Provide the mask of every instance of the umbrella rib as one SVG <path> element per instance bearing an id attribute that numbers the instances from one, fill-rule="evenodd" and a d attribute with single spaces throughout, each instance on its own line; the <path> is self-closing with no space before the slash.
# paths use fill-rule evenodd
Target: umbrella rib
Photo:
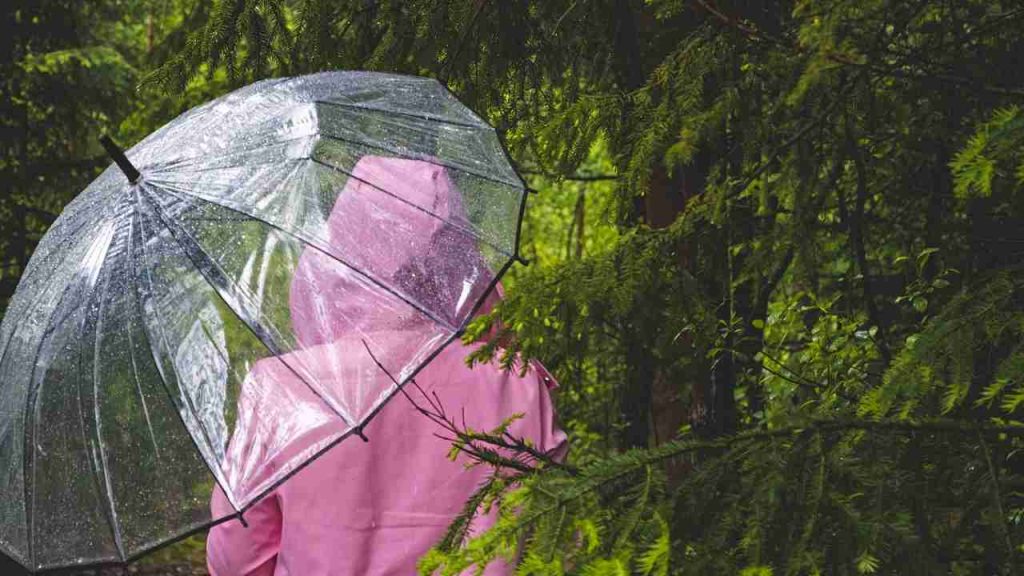
<path id="1" fill-rule="evenodd" d="M 192 198 L 220 207 L 245 216 L 254 221 L 260 222 L 291 237 L 351 270 L 371 283 L 395 297 L 435 322 L 452 331 L 457 331 L 457 328 L 434 314 L 409 297 L 388 286 L 374 276 L 342 258 L 329 252 L 310 239 L 272 222 L 267 221 L 240 208 L 208 199 L 198 195 L 178 190 L 173 187 L 161 184 L 162 189 L 187 202 Z M 188 197 L 183 199 L 183 195 Z"/>
<path id="2" fill-rule="evenodd" d="M 446 119 L 432 115 L 418 115 L 413 113 L 360 105 L 347 102 L 343 102 L 327 100 L 313 100 L 314 104 L 328 105 L 378 113 L 388 116 L 400 116 L 442 124 L 474 129 L 484 131 L 491 129 L 490 125 L 482 124 L 476 124 Z"/>
<path id="3" fill-rule="evenodd" d="M 329 408 L 349 426 L 355 426 L 357 422 L 355 418 L 332 403 L 297 370 L 288 362 L 283 359 L 283 352 L 267 332 L 278 332 L 272 326 L 267 327 L 257 320 L 251 319 L 238 305 L 234 305 L 218 286 L 216 281 L 207 275 L 212 270 L 222 282 L 230 286 L 240 296 L 246 296 L 241 288 L 231 281 L 215 261 L 200 247 L 198 243 L 187 231 L 174 226 L 164 217 L 162 208 L 154 201 L 147 200 L 155 209 L 158 218 L 171 235 L 175 242 L 204 278 L 208 284 L 220 298 L 265 347 L 293 373 Z M 209 265 L 205 266 L 196 261 L 196 255 L 183 245 L 178 233 L 185 234 L 194 249 Z"/>
<path id="4" fill-rule="evenodd" d="M 174 139 L 186 131 L 197 132 L 206 132 L 219 123 L 231 118 L 230 114 L 213 115 L 214 107 L 214 101 L 209 101 L 184 112 L 173 121 L 152 132 L 136 144 L 132 149 L 152 148 L 155 141 L 170 139 Z M 271 80 L 263 80 L 249 85 L 250 88 L 261 82 L 267 82 L 267 87 L 286 82 L 289 78 L 280 78 Z"/>
<path id="5" fill-rule="evenodd" d="M 138 372 L 138 367 L 135 355 L 135 344 L 132 335 L 132 330 L 126 326 L 125 330 L 127 334 L 129 347 L 129 356 L 132 366 L 132 372 L 136 390 L 143 409 L 144 415 L 152 444 L 154 449 L 154 453 L 159 461 L 160 453 L 158 443 L 157 443 L 147 403 L 144 396 L 141 383 Z"/>
<path id="6" fill-rule="evenodd" d="M 212 465 L 208 460 L 197 440 L 190 430 L 169 386 L 161 361 L 157 356 L 154 346 L 159 345 L 167 349 L 165 337 L 162 344 L 157 343 L 150 332 L 142 302 L 142 296 L 139 291 L 138 282 L 132 281 L 134 290 L 137 314 L 142 325 L 144 334 L 149 345 L 150 354 L 159 375 L 161 384 L 167 396 L 173 412 L 177 415 L 179 422 L 190 439 L 201 461 L 205 462 L 215 481 L 224 493 L 232 507 L 240 514 L 240 509 L 235 501 L 234 494 L 227 486 L 221 475 L 220 467 Z M 129 260 L 133 265 L 133 274 L 137 279 L 141 277 L 134 258 L 134 222 L 138 213 L 134 212 L 129 240 Z M 141 249 L 143 256 L 146 260 L 146 275 L 152 288 L 152 280 L 148 265 L 149 259 L 143 242 Z M 212 446 L 202 421 L 197 418 L 198 425 L 209 448 L 212 452 Z M 176 369 L 171 362 L 171 370 Z M 138 218 L 141 230 L 141 218 Z M 137 198 L 140 193 L 136 191 Z M 136 204 L 141 201 L 137 199 Z"/>
<path id="7" fill-rule="evenodd" d="M 0 355 L 0 367 L 2 367 L 8 351 L 19 328 L 27 324 L 23 321 L 25 317 L 35 306 L 44 291 L 40 291 L 33 300 L 32 305 L 24 307 L 21 316 L 12 329 L 8 338 L 5 342 L 3 351 Z M 51 279 L 54 273 L 63 266 L 70 256 L 71 251 L 62 249 L 60 258 L 58 263 L 52 268 L 47 276 L 47 280 Z M 62 248 L 71 243 L 78 237 L 73 235 L 87 225 L 83 224 L 69 233 L 60 244 Z M 6 315 L 4 320 L 7 320 Z"/>
<path id="8" fill-rule="evenodd" d="M 507 257 L 514 256 L 510 252 L 491 241 L 481 236 L 474 230 L 454 221 L 449 220 L 414 203 L 403 197 L 338 166 L 331 164 L 313 156 L 291 159 L 297 161 L 303 161 L 307 160 L 324 167 L 341 173 L 407 205 L 456 229 L 473 239 L 483 243 Z M 253 219 L 264 221 L 261 217 L 210 199 L 191 190 L 172 180 L 151 179 L 149 180 L 173 191 L 177 191 L 219 206 L 232 209 Z M 192 170 L 191 172 L 211 171 L 244 166 L 243 163 L 239 165 Z M 255 165 L 263 165 L 279 163 L 282 161 L 277 161 L 270 163 L 260 163 Z"/>
<path id="9" fill-rule="evenodd" d="M 99 449 L 104 481 L 109 508 L 109 514 L 104 514 L 111 532 L 118 554 L 122 561 L 126 558 L 121 532 L 117 524 L 113 493 L 110 481 L 100 423 L 98 391 L 98 361 L 100 341 L 100 327 L 103 311 L 105 307 L 106 295 L 109 284 L 109 278 L 103 282 L 103 288 L 100 294 L 100 304 L 94 329 L 93 388 L 93 405 L 96 441 Z M 79 329 L 79 370 L 77 380 L 79 384 L 79 406 L 83 437 L 83 441 L 85 435 L 84 416 L 81 412 L 81 401 L 82 357 L 84 351 L 86 319 L 97 290 L 99 280 L 85 301 L 90 305 L 83 314 Z M 109 256 L 110 247 L 109 245 L 101 263 L 97 277 L 101 274 Z M 91 466 L 96 484 L 97 492 L 101 488 L 98 474 L 95 466 Z M 112 235 L 111 245 L 114 241 Z"/>
<path id="10" fill-rule="evenodd" d="M 26 315 L 36 307 L 45 290 L 40 290 L 36 295 L 31 306 L 26 306 L 23 310 L 20 318 L 11 331 L 0 355 L 0 370 L 2 368 L 11 345 L 17 334 L 19 328 L 28 325 L 24 320 Z M 23 493 L 23 505 L 26 518 L 26 532 L 28 529 L 28 513 L 26 491 L 25 465 L 27 462 L 24 451 L 25 431 L 28 419 L 27 411 L 23 416 L 23 466 L 22 471 Z M 48 281 L 57 272 L 70 257 L 74 250 L 64 250 L 57 264 L 52 268 L 47 276 Z M 31 537 L 29 537 L 26 543 L 29 547 L 27 560 L 26 564 L 33 564 L 32 560 Z M 72 233 L 61 242 L 61 246 L 71 243 L 76 237 Z M 73 231 L 76 232 L 86 225 L 83 225 Z M 29 391 L 26 391 L 26 396 L 29 397 Z M 31 388 L 31 375 L 29 385 Z M 50 314 L 55 313 L 56 308 Z"/>
<path id="11" fill-rule="evenodd" d="M 30 490 L 27 471 L 29 467 L 30 452 L 28 427 L 30 419 L 33 430 L 32 436 L 35 440 L 37 421 L 30 413 L 35 409 L 35 396 L 38 391 L 34 383 L 37 364 L 34 364 L 30 373 L 23 420 L 22 439 L 23 444 L 22 465 L 23 496 L 25 512 L 29 563 L 35 568 L 34 522 L 35 500 L 36 493 L 35 486 L 35 458 L 32 456 L 32 481 Z M 45 329 L 33 357 L 38 360 L 38 355 L 47 339 L 49 330 L 49 325 L 57 309 L 71 287 L 66 286 L 57 304 L 48 316 Z M 32 504 L 31 515 L 29 509 L 30 492 Z"/>
<path id="12" fill-rule="evenodd" d="M 106 490 L 106 499 L 110 504 L 110 515 L 111 530 L 114 534 L 114 543 L 117 547 L 122 560 L 125 560 L 124 540 L 118 520 L 118 513 L 114 503 L 114 488 L 111 484 L 111 469 L 106 463 L 106 450 L 103 446 L 102 424 L 99 415 L 99 350 L 100 338 L 99 331 L 106 305 L 106 290 L 110 289 L 111 281 L 107 278 L 99 294 L 99 309 L 96 313 L 96 324 L 94 328 L 92 354 L 92 413 L 96 423 L 96 442 L 99 446 L 99 459 L 103 466 L 103 484 Z M 98 276 L 102 271 L 114 242 L 115 237 L 111 237 L 111 244 L 103 255 L 103 261 L 100 265 Z M 83 337 L 79 345 L 85 346 Z M 99 288 L 93 287 L 94 292 Z"/>
<path id="13" fill-rule="evenodd" d="M 261 162 L 245 162 L 237 164 L 232 164 L 220 166 L 208 166 L 200 168 L 192 168 L 191 165 L 202 165 L 198 163 L 193 163 L 183 166 L 174 166 L 174 170 L 170 170 L 166 167 L 162 167 L 158 170 L 151 170 L 147 172 L 150 182 L 154 180 L 153 176 L 158 174 L 175 173 L 175 170 L 185 170 L 187 175 L 199 173 L 223 170 L 228 170 L 241 167 L 272 166 L 277 165 L 291 160 L 302 159 L 301 157 L 298 158 L 289 158 L 277 159 Z"/>
<path id="14" fill-rule="evenodd" d="M 482 241 L 503 254 L 509 256 L 508 251 L 482 238 L 476 233 L 467 229 L 463 226 L 443 218 L 375 184 L 357 176 L 347 170 L 313 156 L 302 158 L 296 158 L 296 160 L 308 158 L 316 163 L 343 173 L 387 194 L 413 207 L 439 219 L 459 229 L 468 233 L 475 239 Z M 327 133 L 321 131 L 315 134 L 273 142 L 264 146 L 246 149 L 245 152 L 254 152 L 287 142 L 304 139 L 311 139 L 319 135 L 331 139 L 372 148 L 409 157 L 407 154 L 389 147 Z M 413 158 L 433 165 L 461 172 L 495 183 L 519 190 L 523 189 L 522 183 L 515 183 L 483 174 L 461 167 L 431 159 L 419 158 Z M 264 162 L 255 164 L 243 163 L 225 166 L 196 169 L 189 169 L 193 172 L 223 170 L 242 166 L 274 164 L 276 162 Z M 157 170 L 151 170 L 151 174 L 168 172 L 171 167 L 179 169 L 189 165 L 170 162 L 158 166 Z M 182 160 L 197 160 L 203 157 L 190 157 Z"/>
<path id="15" fill-rule="evenodd" d="M 201 165 L 203 160 L 209 159 L 209 155 L 196 155 L 194 156 L 185 156 L 161 162 L 155 162 L 146 166 L 147 172 L 151 174 L 171 171 L 173 169 L 180 169 L 195 165 Z M 319 134 L 315 133 L 272 141 L 262 145 L 245 148 L 235 148 L 228 154 L 214 156 L 214 158 L 221 158 L 235 156 L 241 156 L 256 153 L 280 145 L 305 139 L 313 140 Z M 223 167 L 228 168 L 249 165 L 247 162 Z"/>
<path id="16" fill-rule="evenodd" d="M 234 375 L 237 382 L 244 383 L 245 379 L 232 364 L 229 356 L 226 350 L 221 348 L 219 344 L 214 341 L 215 336 L 211 332 L 206 323 L 200 320 L 199 325 L 213 348 L 221 359 Z"/>
<path id="17" fill-rule="evenodd" d="M 32 510 L 33 514 L 29 514 L 29 486 L 26 475 L 30 458 L 28 426 L 28 420 L 35 409 L 42 383 L 41 381 L 37 387 L 34 382 L 38 363 L 34 363 L 29 378 L 23 426 L 23 493 L 28 538 L 27 542 L 29 561 L 35 568 L 35 552 L 34 537 L 35 527 L 34 514 L 36 497 L 35 480 L 36 465 L 34 455 L 32 459 L 32 483 L 31 490 Z M 52 310 L 48 314 L 40 340 L 32 357 L 37 360 L 44 345 L 53 332 L 53 321 L 57 312 L 75 283 L 69 282 L 64 286 L 60 297 Z M 33 430 L 32 439 L 36 439 L 38 421 L 31 417 Z M 109 241 L 105 249 L 104 260 L 109 246 Z M 96 289 L 94 284 L 89 291 Z"/>
<path id="18" fill-rule="evenodd" d="M 492 128 L 485 124 L 475 124 L 444 119 L 430 115 L 417 115 L 409 112 L 393 111 L 374 107 L 362 106 L 350 103 L 325 100 L 312 100 L 312 104 L 333 106 L 387 115 L 400 116 L 442 124 L 456 126 L 486 132 Z M 151 170 L 157 169 L 164 170 L 172 167 L 179 168 L 202 159 L 206 156 L 186 156 L 149 166 Z M 287 142 L 316 137 L 316 133 L 280 140 L 276 140 L 264 145 L 237 150 L 231 154 L 255 152 Z"/>
<path id="19" fill-rule="evenodd" d="M 464 167 L 457 166 L 430 158 L 424 154 L 413 155 L 408 152 L 404 152 L 390 147 L 361 140 L 324 132 L 322 125 L 319 134 L 324 137 L 356 145 L 363 146 L 387 152 L 402 158 L 419 160 L 434 165 L 465 173 L 485 180 L 515 188 L 523 188 L 522 183 L 517 183 L 486 175 Z"/>

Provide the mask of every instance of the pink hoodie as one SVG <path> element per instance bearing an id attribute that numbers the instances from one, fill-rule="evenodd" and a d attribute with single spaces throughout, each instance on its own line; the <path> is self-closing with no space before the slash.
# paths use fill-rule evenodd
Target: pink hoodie
<path id="1" fill-rule="evenodd" d="M 303 250 L 292 280 L 289 305 L 296 346 L 292 352 L 255 363 L 238 398 L 238 417 L 222 468 L 222 480 L 233 498 L 216 489 L 211 505 L 214 518 L 231 515 L 236 505 L 264 492 L 319 451 L 328 450 L 244 513 L 248 529 L 235 519 L 212 528 L 207 539 L 208 566 L 214 576 L 415 575 L 417 560 L 440 539 L 467 499 L 489 472 L 485 467 L 466 467 L 467 459 L 448 460 L 450 443 L 435 436 L 442 431 L 399 393 L 384 404 L 394 387 L 374 361 L 374 357 L 399 379 L 452 334 L 440 324 L 457 325 L 469 312 L 493 277 L 468 234 L 461 202 L 443 167 L 421 161 L 367 156 L 355 166 L 327 221 L 328 251 L 309 247 Z M 514 413 L 525 414 L 511 426 L 511 433 L 531 439 L 541 450 L 563 454 L 566 438 L 556 425 L 549 390 L 554 384 L 542 366 L 532 363 L 522 377 L 485 364 L 469 370 L 463 359 L 472 350 L 456 341 L 447 346 L 415 376 L 421 388 L 438 396 L 446 411 L 476 430 L 492 429 Z M 403 287 L 405 300 L 382 301 L 380 290 L 336 261 L 339 256 L 378 279 Z M 364 430 L 368 444 L 351 437 L 331 447 L 358 419 L 380 409 Z M 510 566 L 491 565 L 486 574 L 511 574 Z M 501 296 L 492 293 L 482 308 L 490 308 Z"/>

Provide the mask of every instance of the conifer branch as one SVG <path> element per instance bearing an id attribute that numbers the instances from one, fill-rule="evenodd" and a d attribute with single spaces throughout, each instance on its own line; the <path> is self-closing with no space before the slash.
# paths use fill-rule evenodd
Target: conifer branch
<path id="1" fill-rule="evenodd" d="M 927 80 L 932 79 L 957 86 L 973 88 L 988 93 L 1019 98 L 1024 97 L 1024 88 L 1000 86 L 986 83 L 977 79 L 941 72 L 912 72 L 873 63 L 864 58 L 859 58 L 846 53 L 830 50 L 823 54 L 824 58 L 837 64 L 867 70 L 891 77 L 910 80 Z M 810 51 L 806 46 L 767 34 L 754 25 L 725 13 L 710 0 L 695 0 L 698 5 L 727 27 L 734 29 L 752 41 L 768 43 L 801 54 L 806 54 Z"/>
<path id="2" fill-rule="evenodd" d="M 611 181 L 618 180 L 621 176 L 614 174 L 575 174 L 565 175 L 556 173 L 546 172 L 538 170 L 521 169 L 517 172 L 524 175 L 534 175 L 553 180 L 559 180 L 585 182 Z"/>
<path id="3" fill-rule="evenodd" d="M 536 448 L 533 444 L 524 438 L 515 436 L 508 431 L 508 426 L 517 418 L 515 414 L 494 430 L 486 432 L 472 430 L 466 425 L 464 413 L 461 425 L 448 415 L 436 392 L 429 394 L 412 378 L 408 382 L 421 396 L 424 403 L 416 400 L 408 392 L 377 358 L 364 340 L 364 347 L 375 364 L 392 382 L 403 396 L 408 400 L 415 410 L 439 426 L 445 432 L 434 434 L 439 438 L 451 442 L 454 449 L 464 453 L 476 461 L 488 464 L 496 468 L 508 468 L 521 473 L 535 473 L 542 467 L 553 467 L 562 469 L 575 474 L 575 469 Z M 503 455 L 499 450 L 507 450 L 510 455 Z"/>
<path id="4" fill-rule="evenodd" d="M 477 7 L 472 17 L 462 32 L 456 43 L 455 48 L 445 62 L 438 76 L 440 80 L 443 84 L 447 85 L 456 59 L 458 58 L 462 51 L 470 34 L 472 33 L 481 14 L 489 2 L 489 0 L 477 0 Z"/>

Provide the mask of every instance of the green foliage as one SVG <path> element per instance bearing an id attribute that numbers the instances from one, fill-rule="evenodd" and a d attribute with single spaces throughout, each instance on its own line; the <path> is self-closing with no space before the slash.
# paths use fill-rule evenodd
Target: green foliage
<path id="1" fill-rule="evenodd" d="M 989 512 L 1017 498 L 1003 494 L 992 474 L 996 458 L 1013 457 L 991 443 L 1005 436 L 1020 438 L 1024 431 L 1020 426 L 979 426 L 954 420 L 901 421 L 832 420 L 814 419 L 801 426 L 752 431 L 713 441 L 676 440 L 648 450 L 634 450 L 602 459 L 573 472 L 561 468 L 520 475 L 496 488 L 498 517 L 487 530 L 460 542 L 448 540 L 422 559 L 421 574 L 454 574 L 492 562 L 519 560 L 518 574 L 697 574 L 738 572 L 756 574 L 846 574 L 883 572 L 900 563 L 913 563 L 916 573 L 933 573 L 942 562 L 933 557 L 935 548 L 954 557 L 971 557 L 980 543 L 962 538 L 966 529 L 976 536 L 1018 536 L 1019 529 Z M 693 467 L 671 498 L 659 463 L 688 458 Z M 1010 563 L 1015 552 L 1004 547 L 989 551 Z M 969 562 L 953 561 L 953 573 L 972 573 Z M 480 518 L 474 502 L 459 519 Z M 933 519 L 932 523 L 915 521 L 917 513 Z M 670 527 L 666 517 L 675 517 L 676 531 Z"/>
<path id="2" fill-rule="evenodd" d="M 1020 346 L 1024 333 L 1024 314 L 1021 309 L 1021 287 L 1024 282 L 1019 269 L 1013 268 L 979 278 L 975 289 L 957 294 L 946 303 L 945 308 L 926 323 L 921 330 L 907 337 L 907 344 L 886 373 L 882 385 L 869 391 L 860 402 L 859 413 L 879 417 L 894 413 L 906 416 L 940 413 L 946 414 L 973 410 L 999 418 L 1014 418 L 1024 399 L 1021 376 L 1024 365 L 1024 350 Z"/>
<path id="3" fill-rule="evenodd" d="M 527 474 L 514 479 L 515 490 L 508 490 L 508 481 L 502 483 L 497 518 L 485 532 L 464 541 L 447 541 L 421 560 L 421 573 L 458 574 L 474 565 L 478 570 L 492 561 L 513 561 L 521 559 L 516 573 L 529 574 L 665 574 L 670 552 L 668 527 L 654 503 L 662 498 L 663 479 L 639 454 L 632 454 L 613 462 L 601 462 L 570 473 L 564 470 L 549 474 Z M 609 505 L 626 512 L 620 517 L 607 515 Z M 470 507 L 465 515 L 476 516 L 476 510 Z"/>
<path id="4" fill-rule="evenodd" d="M 329 2 L 321 0 L 220 0 L 162 14 L 171 31 L 153 53 L 163 64 L 148 74 L 143 94 L 185 87 L 184 100 L 155 98 L 124 118 L 126 134 L 140 135 L 181 106 L 257 78 L 337 68 L 372 69 L 436 76 L 498 128 L 518 166 L 541 193 L 531 198 L 523 250 L 535 263 L 508 278 L 508 299 L 467 331 L 467 340 L 490 338 L 469 361 L 495 361 L 512 370 L 537 357 L 555 374 L 560 415 L 574 446 L 569 466 L 503 469 L 502 450 L 478 450 L 479 461 L 496 467 L 495 477 L 475 494 L 446 537 L 422 562 L 423 573 L 454 574 L 492 560 L 515 562 L 519 574 L 1007 574 L 1020 572 L 1023 512 L 1018 414 L 1024 405 L 1024 299 L 1020 260 L 1024 226 L 1024 72 L 1019 65 L 1024 10 L 1019 2 L 842 0 L 760 3 L 666 0 Z M 79 130 L 96 128 L 56 118 L 67 111 L 34 87 L 60 69 L 76 75 L 97 70 L 121 83 L 150 62 L 123 55 L 124 67 L 108 52 L 61 53 L 99 44 L 89 37 L 11 60 L 24 108 L 50 121 L 44 139 L 27 147 L 33 163 Z M 21 148 L 10 146 L 1 167 L 35 192 Z M 90 103 L 85 119 L 123 118 L 101 103 Z M 103 96 L 102 83 L 81 81 Z"/>
<path id="5" fill-rule="evenodd" d="M 994 111 L 991 120 L 980 125 L 961 151 L 957 153 L 951 164 L 954 180 L 954 190 L 959 198 L 968 198 L 974 196 L 988 197 L 992 195 L 994 180 L 998 180 L 1015 185 L 1024 184 L 1024 179 L 1020 178 L 1024 171 L 1024 159 L 1021 155 L 1021 149 L 1024 144 L 1024 116 L 1017 105 Z"/>

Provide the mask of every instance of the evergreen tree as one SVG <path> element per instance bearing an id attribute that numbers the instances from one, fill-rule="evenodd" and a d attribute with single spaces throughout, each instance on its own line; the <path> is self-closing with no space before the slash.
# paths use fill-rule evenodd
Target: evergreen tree
<path id="1" fill-rule="evenodd" d="M 496 469 L 442 543 L 423 560 L 424 572 L 452 573 L 502 557 L 517 561 L 522 574 L 1008 574 L 1018 572 L 1024 543 L 1020 411 L 1024 396 L 1022 268 L 1024 153 L 1023 3 L 927 0 L 726 1 L 696 0 L 413 1 L 218 0 L 182 23 L 183 45 L 147 78 L 149 85 L 189 86 L 222 73 L 230 86 L 269 76 L 342 68 L 365 68 L 436 76 L 497 127 L 520 167 L 542 193 L 532 203 L 527 251 L 536 250 L 536 265 L 517 272 L 507 301 L 470 331 L 470 339 L 498 321 L 501 333 L 472 359 L 514 365 L 516 357 L 540 357 L 561 381 L 559 406 L 576 448 L 568 466 L 548 461 L 502 431 L 456 431 L 458 448 Z M 474 515 L 490 505 L 502 513 L 493 529 L 469 538 Z"/>

